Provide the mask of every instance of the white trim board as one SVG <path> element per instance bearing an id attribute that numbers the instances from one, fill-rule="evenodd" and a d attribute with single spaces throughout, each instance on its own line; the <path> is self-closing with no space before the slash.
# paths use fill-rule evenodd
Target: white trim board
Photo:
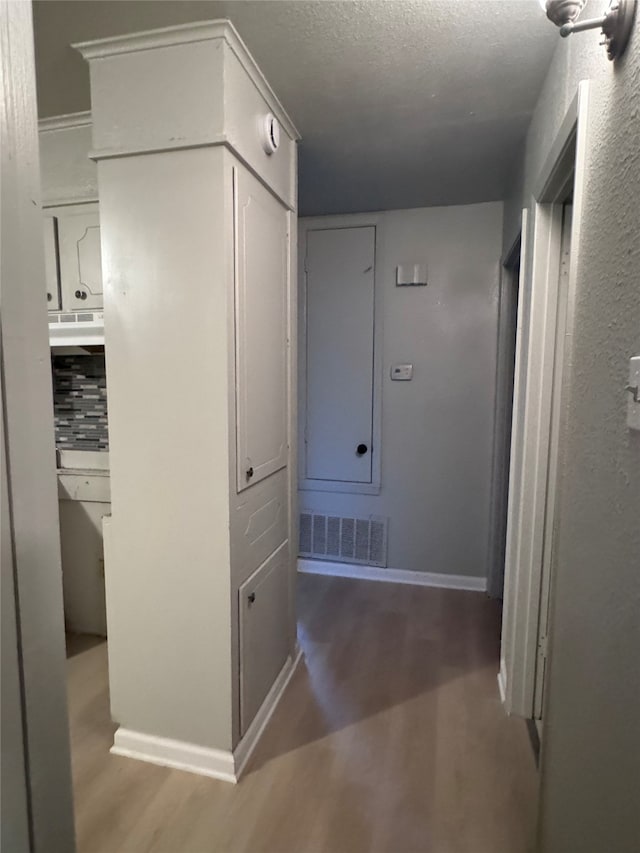
<path id="1" fill-rule="evenodd" d="M 497 677 L 500 698 L 503 705 L 506 703 L 507 687 L 507 677 L 506 662 L 504 658 L 501 658 L 499 671 Z"/>
<path id="2" fill-rule="evenodd" d="M 242 739 L 238 744 L 233 754 L 235 765 L 236 778 L 239 779 L 244 771 L 250 758 L 275 711 L 278 704 L 296 670 L 302 658 L 302 650 L 296 643 L 296 649 L 293 658 L 288 658 L 261 706 Z"/>
<path id="3" fill-rule="evenodd" d="M 73 129 L 83 127 L 92 126 L 92 116 L 90 111 L 79 112 L 42 118 L 38 122 L 39 133 Z"/>
<path id="4" fill-rule="evenodd" d="M 293 675 L 302 657 L 302 650 L 297 646 L 294 656 L 288 658 L 250 726 L 234 751 L 203 747 L 187 742 L 146 734 L 121 727 L 115 732 L 113 745 L 110 750 L 112 754 L 135 759 L 162 766 L 194 773 L 233 783 L 238 783 L 244 770 Z"/>
<path id="5" fill-rule="evenodd" d="M 203 747 L 187 742 L 150 735 L 119 727 L 114 736 L 114 743 L 109 752 L 117 755 L 140 760 L 166 767 L 187 771 L 233 783 L 237 782 L 233 752 Z"/>
<path id="6" fill-rule="evenodd" d="M 378 581 L 441 588 L 486 592 L 487 586 L 487 579 L 483 577 L 444 574 L 440 573 L 419 572 L 389 568 L 382 568 L 329 561 L 306 559 L 298 559 L 298 572 L 304 573 L 324 575 L 356 579 Z"/>

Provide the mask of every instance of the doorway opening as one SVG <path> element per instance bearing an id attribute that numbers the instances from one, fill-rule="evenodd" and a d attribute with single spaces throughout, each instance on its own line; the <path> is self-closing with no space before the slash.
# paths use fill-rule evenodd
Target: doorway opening
<path id="1" fill-rule="evenodd" d="M 522 312 L 527 321 L 519 328 L 516 365 L 511 468 L 509 491 L 505 565 L 506 575 L 500 673 L 499 679 L 507 711 L 534 721 L 541 735 L 551 630 L 554 569 L 554 540 L 558 522 L 558 488 L 562 460 L 566 365 L 569 357 L 568 342 L 571 332 L 585 165 L 588 83 L 581 83 L 575 100 L 570 107 L 534 189 L 531 220 L 526 231 L 530 249 L 523 251 Z"/>
<path id="2" fill-rule="evenodd" d="M 510 461 L 516 357 L 517 328 L 522 326 L 522 319 L 518 323 L 522 241 L 521 233 L 516 239 L 503 264 L 500 286 L 498 313 L 498 336 L 496 366 L 496 389 L 495 404 L 491 512 L 488 566 L 488 594 L 494 598 L 503 599 Z"/>

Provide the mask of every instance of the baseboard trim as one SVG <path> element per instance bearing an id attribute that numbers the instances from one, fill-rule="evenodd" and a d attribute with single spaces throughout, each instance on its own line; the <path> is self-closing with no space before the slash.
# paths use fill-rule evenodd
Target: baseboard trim
<path id="1" fill-rule="evenodd" d="M 507 677 L 506 666 L 506 662 L 504 658 L 501 658 L 500 663 L 500 667 L 497 675 L 497 679 L 500 697 L 502 704 L 505 705 L 506 701 Z"/>
<path id="2" fill-rule="evenodd" d="M 302 658 L 302 651 L 297 645 L 293 656 L 288 658 L 246 733 L 233 752 L 199 746 L 191 743 L 142 733 L 119 726 L 114 736 L 114 743 L 110 750 L 112 754 L 135 759 L 162 766 L 194 773 L 233 783 L 239 780 L 264 731 Z"/>
<path id="3" fill-rule="evenodd" d="M 293 656 L 288 658 L 252 722 L 233 752 L 236 779 L 240 779 L 266 727 L 274 713 L 294 673 L 302 658 L 302 649 L 297 645 Z"/>
<path id="4" fill-rule="evenodd" d="M 487 590 L 487 579 L 480 577 L 419 572 L 327 561 L 298 558 L 298 572 L 305 573 L 327 575 L 339 577 L 443 588 L 483 592 Z"/>
<path id="5" fill-rule="evenodd" d="M 234 783 L 237 781 L 233 752 L 203 747 L 187 742 L 150 735 L 121 727 L 116 731 L 110 752 L 117 755 L 144 761 L 162 766 L 194 773 Z"/>

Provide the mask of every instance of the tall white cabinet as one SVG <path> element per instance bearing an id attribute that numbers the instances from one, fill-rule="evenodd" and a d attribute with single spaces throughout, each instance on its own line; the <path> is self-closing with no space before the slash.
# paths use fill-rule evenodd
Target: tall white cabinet
<path id="1" fill-rule="evenodd" d="M 105 331 L 108 347 L 109 414 L 112 516 L 105 528 L 105 566 L 112 714 L 119 725 L 113 749 L 122 754 L 231 780 L 238 777 L 297 660 L 294 602 L 296 541 L 295 522 L 295 288 L 292 259 L 296 238 L 296 130 L 229 21 L 213 21 L 109 39 L 76 46 L 90 63 L 93 125 L 93 159 L 98 162 Z"/>

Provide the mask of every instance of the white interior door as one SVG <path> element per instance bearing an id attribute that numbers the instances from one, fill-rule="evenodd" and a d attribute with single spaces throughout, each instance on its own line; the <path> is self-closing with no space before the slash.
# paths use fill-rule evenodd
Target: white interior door
<path id="1" fill-rule="evenodd" d="M 306 281 L 306 376 L 305 473 L 307 479 L 361 483 L 372 483 L 374 329 L 375 226 L 308 230 L 305 261 Z"/>
<path id="2" fill-rule="evenodd" d="M 287 420 L 287 363 L 288 221 L 286 209 L 246 169 L 237 169 L 237 210 L 236 233 L 237 264 L 236 306 L 237 409 L 237 491 L 245 489 L 286 466 L 288 455 Z"/>
<path id="3" fill-rule="evenodd" d="M 555 517 L 556 502 L 555 498 L 559 459 L 561 420 L 561 402 L 567 316 L 571 245 L 572 205 L 568 203 L 563 206 L 560 262 L 558 288 L 558 308 L 557 312 L 550 425 L 548 474 L 544 521 L 544 534 L 542 561 L 540 600 L 540 612 L 538 630 L 538 651 L 536 665 L 534 705 L 534 718 L 542 719 L 542 714 L 546 673 L 549 620 L 549 609 L 554 549 Z"/>

